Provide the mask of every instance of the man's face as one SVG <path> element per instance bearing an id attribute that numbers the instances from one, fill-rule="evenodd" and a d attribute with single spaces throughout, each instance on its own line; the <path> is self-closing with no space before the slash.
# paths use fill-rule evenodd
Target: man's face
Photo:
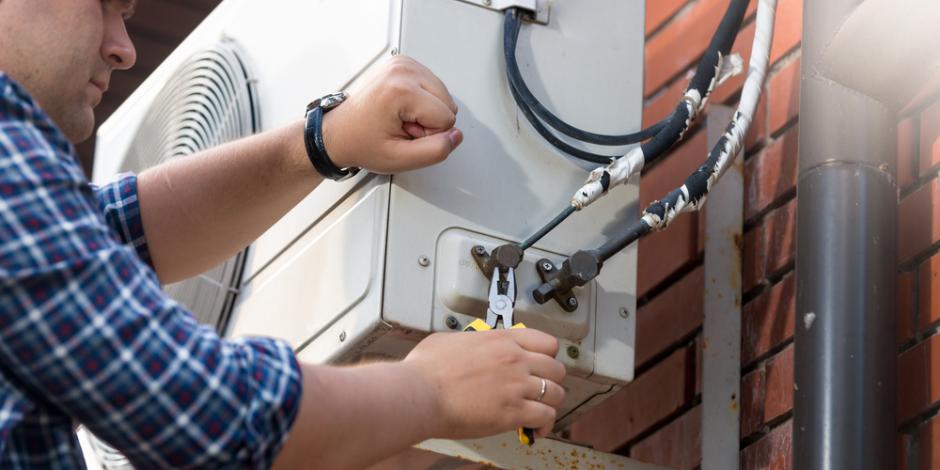
<path id="1" fill-rule="evenodd" d="M 109 85 L 111 73 L 115 70 L 126 70 L 136 62 L 136 52 L 127 34 L 124 22 L 133 12 L 137 0 L 0 0 L 0 69 L 26 88 L 72 142 L 78 143 L 90 137 L 94 127 L 93 108 L 99 104 Z"/>

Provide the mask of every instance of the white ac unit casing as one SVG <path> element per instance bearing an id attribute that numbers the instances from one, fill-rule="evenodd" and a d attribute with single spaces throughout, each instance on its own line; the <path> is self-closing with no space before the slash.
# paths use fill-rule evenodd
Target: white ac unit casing
<path id="1" fill-rule="evenodd" d="M 429 332 L 447 332 L 449 316 L 462 326 L 485 316 L 488 282 L 471 258 L 471 247 L 480 243 L 489 249 L 527 237 L 566 206 L 574 190 L 585 181 L 586 167 L 555 151 L 535 133 L 514 104 L 505 78 L 502 13 L 472 2 L 446 0 L 225 0 L 104 125 L 98 135 L 94 180 L 104 183 L 121 171 L 141 171 L 152 163 L 128 155 L 148 130 L 148 118 L 179 70 L 194 56 L 224 43 L 240 53 L 251 90 L 259 130 L 271 129 L 302 118 L 305 105 L 315 97 L 346 88 L 372 66 L 398 51 L 425 64 L 444 81 L 460 107 L 457 124 L 465 134 L 465 142 L 441 165 L 389 177 L 364 172 L 350 181 L 324 183 L 249 247 L 241 274 L 233 279 L 238 295 L 222 333 L 229 336 L 262 335 L 287 339 L 303 361 L 344 363 L 373 358 L 401 358 Z M 559 414 L 562 425 L 633 379 L 636 260 L 635 245 L 608 261 L 598 279 L 575 291 L 580 307 L 569 314 L 553 302 L 538 306 L 530 292 L 541 282 L 533 264 L 544 257 L 558 264 L 577 249 L 597 247 L 638 215 L 638 186 L 636 180 L 568 220 L 529 251 L 516 273 L 519 293 L 514 320 L 555 335 L 562 342 L 558 357 L 569 370 L 567 400 Z M 553 0 L 547 25 L 527 24 L 522 31 L 517 55 L 528 84 L 549 108 L 574 125 L 600 133 L 624 133 L 639 128 L 642 108 L 644 0 Z M 468 358 L 453 357 L 455 368 Z"/>

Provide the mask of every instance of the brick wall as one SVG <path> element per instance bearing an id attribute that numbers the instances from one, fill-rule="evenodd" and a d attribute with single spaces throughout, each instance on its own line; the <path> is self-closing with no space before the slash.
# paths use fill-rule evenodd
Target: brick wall
<path id="1" fill-rule="evenodd" d="M 899 467 L 906 469 L 940 469 L 940 336 L 937 331 L 940 326 L 940 216 L 940 123 L 940 101 L 936 98 L 915 104 L 902 114 L 898 129 L 898 182 L 900 189 L 899 227 L 898 330 L 897 338 L 899 346 L 897 419 L 899 431 Z"/>
<path id="2" fill-rule="evenodd" d="M 741 460 L 743 469 L 791 469 L 791 425 L 793 394 L 793 345 L 795 285 L 793 271 L 795 248 L 795 187 L 798 151 L 798 123 L 802 0 L 779 0 L 776 35 L 771 54 L 772 67 L 747 145 L 745 169 L 745 251 L 743 261 L 744 300 L 742 328 Z M 637 328 L 637 380 L 572 425 L 569 434 L 573 440 L 642 460 L 684 470 L 698 468 L 701 458 L 701 358 L 702 307 L 703 277 L 703 217 L 692 213 L 679 218 L 670 229 L 640 241 Z M 686 87 L 689 75 L 705 48 L 729 2 L 725 0 L 648 0 L 644 123 L 656 122 L 670 112 Z M 645 171 L 641 187 L 641 204 L 645 205 L 676 186 L 707 156 L 706 130 L 700 125 L 665 159 Z M 748 60 L 755 29 L 754 18 L 755 1 L 733 50 Z M 724 83 L 714 94 L 713 102 L 735 105 L 744 81 L 743 75 Z M 934 184 L 926 200 L 940 199 L 940 185 Z M 936 229 L 927 238 L 940 241 L 940 216 Z M 908 275 L 910 286 L 929 274 Z M 935 120 L 940 131 L 940 106 Z M 940 275 L 940 255 L 935 268 Z M 940 165 L 940 141 L 936 161 Z M 935 349 L 940 355 L 940 336 Z"/>

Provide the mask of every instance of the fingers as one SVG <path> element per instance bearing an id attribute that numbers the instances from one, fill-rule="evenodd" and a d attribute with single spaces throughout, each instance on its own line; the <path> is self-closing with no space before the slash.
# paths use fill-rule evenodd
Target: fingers
<path id="1" fill-rule="evenodd" d="M 388 165 L 393 167 L 398 171 L 409 170 L 423 167 L 443 161 L 463 140 L 463 134 L 456 128 L 451 130 L 411 140 L 401 140 L 386 143 L 386 153 L 396 162 Z"/>
<path id="2" fill-rule="evenodd" d="M 557 413 L 555 408 L 544 403 L 530 400 L 526 400 L 522 406 L 520 413 L 520 421 L 517 426 L 535 429 L 538 436 L 543 437 L 551 433 L 554 426 Z"/>
<path id="3" fill-rule="evenodd" d="M 456 120 L 456 113 L 438 97 L 428 92 L 422 88 L 417 88 L 414 92 L 409 95 L 405 104 L 402 115 L 400 117 L 404 123 L 415 123 L 426 129 L 448 130 L 454 127 Z"/>
<path id="4" fill-rule="evenodd" d="M 557 383 L 563 382 L 566 376 L 566 370 L 564 365 L 552 357 L 540 353 L 526 352 L 526 360 L 529 366 L 530 373 L 535 376 L 544 378 Z"/>
<path id="5" fill-rule="evenodd" d="M 541 391 L 542 378 L 532 375 L 528 381 L 531 384 L 526 386 L 527 392 L 524 398 L 543 403 L 557 409 L 561 406 L 565 398 L 566 393 L 563 387 L 557 383 L 544 378 L 546 384 L 544 397 L 543 395 L 539 401 L 539 394 Z"/>
<path id="6" fill-rule="evenodd" d="M 442 81 L 428 69 L 421 65 L 417 64 L 426 70 L 426 73 L 422 74 L 421 87 L 428 92 L 436 97 L 447 106 L 454 114 L 458 114 L 458 107 L 452 96 Z"/>
<path id="7" fill-rule="evenodd" d="M 545 355 L 554 358 L 559 350 L 558 342 L 556 338 L 543 332 L 533 329 L 513 329 L 509 330 L 504 330 L 508 334 L 524 349 L 528 351 Z"/>

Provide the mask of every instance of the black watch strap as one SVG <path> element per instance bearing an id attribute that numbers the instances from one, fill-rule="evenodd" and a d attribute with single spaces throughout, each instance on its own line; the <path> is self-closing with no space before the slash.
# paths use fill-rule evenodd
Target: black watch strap
<path id="1" fill-rule="evenodd" d="M 307 112 L 304 139 L 308 157 L 317 172 L 325 178 L 331 179 L 337 181 L 342 181 L 350 178 L 356 175 L 360 169 L 353 167 L 354 168 L 341 169 L 334 164 L 327 153 L 324 142 L 322 130 L 322 124 L 324 113 L 323 107 L 315 106 Z"/>

